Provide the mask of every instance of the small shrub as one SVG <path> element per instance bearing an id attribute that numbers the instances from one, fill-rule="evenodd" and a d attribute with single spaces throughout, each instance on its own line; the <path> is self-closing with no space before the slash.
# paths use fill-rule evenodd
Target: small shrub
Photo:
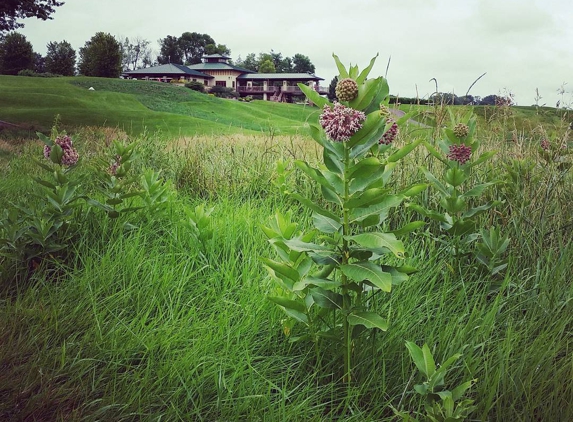
<path id="1" fill-rule="evenodd" d="M 236 98 L 240 95 L 239 94 L 231 88 L 219 86 L 215 86 L 210 89 L 209 93 L 221 98 Z"/>
<path id="2" fill-rule="evenodd" d="M 205 89 L 204 84 L 196 81 L 190 81 L 185 84 L 185 87 L 198 92 L 204 93 L 205 91 Z"/>

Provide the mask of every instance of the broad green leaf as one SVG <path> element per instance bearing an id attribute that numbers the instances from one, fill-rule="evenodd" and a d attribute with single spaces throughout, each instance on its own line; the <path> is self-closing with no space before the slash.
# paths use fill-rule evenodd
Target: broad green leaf
<path id="1" fill-rule="evenodd" d="M 330 247 L 313 243 L 303 241 L 300 239 L 294 238 L 296 239 L 285 240 L 284 243 L 291 249 L 298 252 L 304 252 L 309 251 L 318 252 L 331 251 Z"/>
<path id="2" fill-rule="evenodd" d="M 298 86 L 303 92 L 308 99 L 310 101 L 322 109 L 325 105 L 332 106 L 332 105 L 327 98 L 323 97 L 317 92 L 313 89 L 307 85 L 303 83 L 298 83 Z"/>
<path id="3" fill-rule="evenodd" d="M 464 213 L 462 214 L 462 218 L 470 218 L 480 214 L 492 208 L 493 207 L 498 205 L 500 203 L 497 201 L 490 201 L 489 203 L 476 207 L 472 208 Z"/>
<path id="4" fill-rule="evenodd" d="M 340 222 L 340 217 L 333 213 L 319 206 L 312 201 L 304 197 L 297 193 L 293 193 L 289 195 L 297 200 L 302 204 L 319 214 L 323 215 L 332 219 L 336 221 Z"/>
<path id="5" fill-rule="evenodd" d="M 430 210 L 428 210 L 416 204 L 408 204 L 408 208 L 410 208 L 423 215 L 432 219 L 443 223 L 447 223 L 448 221 L 444 214 L 442 214 L 438 212 Z"/>
<path id="6" fill-rule="evenodd" d="M 396 162 L 402 159 L 403 158 L 415 149 L 422 141 L 422 139 L 418 139 L 406 145 L 398 150 L 388 157 L 388 162 Z"/>
<path id="7" fill-rule="evenodd" d="M 480 157 L 473 161 L 469 163 L 470 167 L 473 167 L 478 165 L 485 161 L 486 161 L 492 157 L 496 154 L 496 151 L 487 151 L 480 155 Z"/>
<path id="8" fill-rule="evenodd" d="M 359 161 L 356 165 L 350 167 L 348 177 L 348 179 L 367 177 L 372 174 L 382 166 L 383 166 L 380 161 L 377 157 L 371 156 Z"/>
<path id="9" fill-rule="evenodd" d="M 50 147 L 52 147 L 55 145 L 53 141 L 48 137 L 44 135 L 44 134 L 40 132 L 36 132 L 36 134 L 41 141 L 46 145 Z"/>
<path id="10" fill-rule="evenodd" d="M 418 347 L 415 343 L 407 341 L 406 345 L 415 364 L 420 371 L 429 378 L 434 374 L 435 370 L 435 363 L 432 355 L 427 344 L 424 344 L 422 348 Z"/>
<path id="11" fill-rule="evenodd" d="M 391 291 L 392 281 L 392 274 L 382 271 L 381 267 L 371 262 L 359 262 L 357 263 L 352 263 L 341 266 L 340 269 L 344 275 L 357 282 L 362 282 L 367 280 L 375 286 L 384 291 L 389 292 Z"/>
<path id="12" fill-rule="evenodd" d="M 334 59 L 339 72 L 340 79 L 348 78 L 350 76 L 349 75 L 345 67 L 341 62 L 337 55 L 333 53 L 333 57 Z"/>
<path id="13" fill-rule="evenodd" d="M 334 191 L 335 189 L 328 181 L 324 176 L 321 171 L 312 167 L 305 162 L 301 160 L 295 160 L 295 166 L 297 167 L 312 179 L 329 189 Z"/>
<path id="14" fill-rule="evenodd" d="M 414 221 L 405 225 L 399 229 L 393 230 L 389 232 L 392 233 L 396 235 L 397 236 L 402 236 L 418 229 L 424 226 L 426 223 L 422 221 Z"/>
<path id="15" fill-rule="evenodd" d="M 302 280 L 296 283 L 293 287 L 293 291 L 300 291 L 305 289 L 306 287 L 311 286 L 319 287 L 325 290 L 333 290 L 338 288 L 342 284 L 338 281 L 315 277 L 307 277 Z"/>
<path id="16" fill-rule="evenodd" d="M 372 250 L 388 249 L 392 253 L 399 258 L 404 258 L 405 249 L 403 244 L 400 240 L 396 239 L 396 236 L 392 233 L 368 232 L 346 237 L 347 240 L 351 240 L 363 247 Z"/>
<path id="17" fill-rule="evenodd" d="M 357 65 L 352 66 L 352 64 L 349 68 L 349 77 L 355 80 L 358 76 L 359 69 Z"/>
<path id="18" fill-rule="evenodd" d="M 372 312 L 355 312 L 348 315 L 347 318 L 348 323 L 352 326 L 361 325 L 369 329 L 377 328 L 385 332 L 388 328 L 388 322 L 377 314 Z"/>
<path id="19" fill-rule="evenodd" d="M 349 209 L 360 207 L 368 206 L 376 204 L 386 199 L 386 195 L 390 189 L 373 188 L 364 191 L 357 195 L 352 197 L 346 204 L 346 208 Z"/>
<path id="20" fill-rule="evenodd" d="M 322 232 L 329 234 L 338 232 L 342 226 L 342 224 L 328 217 L 315 213 L 313 213 L 313 222 L 315 227 Z"/>
<path id="21" fill-rule="evenodd" d="M 467 176 L 463 170 L 456 166 L 457 167 L 452 167 L 447 170 L 444 177 L 445 181 L 451 185 L 455 187 L 460 186 L 467 178 Z"/>
<path id="22" fill-rule="evenodd" d="M 425 190 L 428 186 L 428 184 L 420 183 L 421 184 L 417 184 L 413 185 L 406 189 L 400 192 L 400 194 L 405 196 L 407 197 L 411 197 L 416 195 L 420 193 Z"/>
<path id="23" fill-rule="evenodd" d="M 370 63 L 360 74 L 357 78 L 356 80 L 357 84 L 362 84 L 367 78 L 379 54 L 377 52 L 376 56 L 371 59 Z"/>
<path id="24" fill-rule="evenodd" d="M 297 311 L 304 314 L 307 310 L 304 304 L 298 301 L 288 299 L 284 297 L 278 296 L 268 296 L 267 298 L 274 303 L 283 307 Z"/>
<path id="25" fill-rule="evenodd" d="M 381 221 L 385 220 L 387 217 L 390 209 L 399 206 L 403 200 L 403 196 L 393 195 L 387 195 L 384 200 L 372 206 L 364 208 L 358 208 L 351 210 L 351 222 L 362 221 L 367 217 L 371 215 L 379 215 Z"/>
<path id="26" fill-rule="evenodd" d="M 376 138 L 376 142 L 380 140 L 386 130 L 386 119 L 381 115 L 379 110 L 366 114 L 366 118 L 361 127 L 351 138 L 347 143 L 348 148 L 352 149 L 359 144 L 369 143 L 372 138 Z"/>
<path id="27" fill-rule="evenodd" d="M 482 184 L 481 184 L 474 187 L 468 191 L 463 194 L 464 197 L 474 197 L 479 196 L 483 193 L 486 188 L 495 184 L 494 182 L 490 182 Z"/>
<path id="28" fill-rule="evenodd" d="M 368 79 L 362 84 L 358 85 L 358 97 L 349 102 L 349 106 L 357 110 L 366 111 L 373 101 L 378 98 L 387 91 L 387 83 L 383 77 L 379 77 L 375 79 Z M 379 109 L 379 104 L 375 106 Z"/>
<path id="29" fill-rule="evenodd" d="M 443 196 L 449 196 L 450 194 L 449 190 L 431 173 L 423 167 L 419 167 L 425 175 L 426 177 L 435 188 L 438 189 Z"/>
<path id="30" fill-rule="evenodd" d="M 292 267 L 282 263 L 277 262 L 273 260 L 266 258 L 260 258 L 267 268 L 269 268 L 276 277 L 281 279 L 286 282 L 287 282 L 290 287 L 296 282 L 299 281 L 300 276 L 298 272 Z"/>
<path id="31" fill-rule="evenodd" d="M 457 401 L 462 398 L 465 393 L 476 381 L 477 380 L 471 380 L 462 384 L 455 388 L 451 390 L 452 396 L 453 401 Z"/>
<path id="32" fill-rule="evenodd" d="M 329 309 L 342 309 L 343 296 L 339 294 L 328 290 L 323 289 L 319 287 L 316 287 L 312 289 L 311 288 L 310 293 L 314 300 L 316 304 L 322 308 Z"/>

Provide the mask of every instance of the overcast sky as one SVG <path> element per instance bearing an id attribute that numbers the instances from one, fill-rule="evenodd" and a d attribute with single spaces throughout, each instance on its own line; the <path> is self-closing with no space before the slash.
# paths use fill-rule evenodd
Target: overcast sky
<path id="1" fill-rule="evenodd" d="M 325 79 L 326 86 L 337 73 L 331 54 L 336 53 L 345 64 L 358 64 L 362 70 L 376 53 L 380 55 L 371 76 L 384 75 L 388 61 L 391 56 L 388 78 L 392 94 L 409 97 L 427 97 L 436 89 L 430 78 L 437 78 L 440 91 L 464 95 L 471 84 L 483 73 L 488 72 L 471 90 L 470 94 L 483 96 L 511 91 L 519 105 L 533 105 L 536 87 L 543 98 L 539 101 L 553 107 L 560 98 L 565 105 L 573 104 L 573 6 L 569 0 L 253 0 L 230 0 L 206 1 L 172 0 L 168 2 L 147 0 L 66 0 L 65 4 L 57 9 L 51 21 L 43 21 L 32 18 L 24 20 L 25 27 L 19 31 L 25 35 L 39 53 L 45 54 L 48 41 L 69 41 L 77 51 L 97 32 L 101 31 L 124 37 L 142 36 L 150 41 L 155 50 L 160 50 L 157 40 L 168 35 L 179 36 L 185 31 L 209 34 L 217 43 L 226 44 L 231 50 L 233 59 L 252 53 L 275 51 L 291 57 L 296 53 L 307 54 L 316 67 L 316 74 Z M 561 97 L 557 92 L 565 82 L 566 93 Z"/>

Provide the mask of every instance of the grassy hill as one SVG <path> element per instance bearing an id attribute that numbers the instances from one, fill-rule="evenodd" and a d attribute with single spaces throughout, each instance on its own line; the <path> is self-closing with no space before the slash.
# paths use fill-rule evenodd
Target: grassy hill
<path id="1" fill-rule="evenodd" d="M 16 124 L 36 130 L 49 128 L 58 113 L 61 117 L 62 126 L 105 126 L 118 127 L 133 134 L 146 130 L 162 132 L 173 135 L 215 134 L 269 132 L 280 134 L 295 134 L 303 131 L 305 121 L 317 118 L 317 109 L 304 106 L 257 101 L 246 103 L 221 99 L 176 86 L 155 82 L 80 77 L 62 78 L 29 78 L 10 76 L 0 76 L 0 120 Z M 96 90 L 90 91 L 90 86 Z"/>

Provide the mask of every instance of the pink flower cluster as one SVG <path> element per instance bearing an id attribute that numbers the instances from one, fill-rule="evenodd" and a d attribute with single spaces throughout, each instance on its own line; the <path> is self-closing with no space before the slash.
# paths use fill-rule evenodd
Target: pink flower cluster
<path id="1" fill-rule="evenodd" d="M 392 123 L 391 127 L 385 132 L 382 138 L 381 140 L 380 138 L 379 144 L 389 145 L 390 144 L 395 140 L 398 134 L 399 129 L 397 123 L 391 119 L 388 120 L 393 122 Z"/>
<path id="2" fill-rule="evenodd" d="M 61 146 L 63 153 L 60 164 L 66 166 L 71 166 L 77 163 L 79 156 L 78 152 L 73 146 L 71 138 L 68 135 L 58 136 L 55 141 L 55 144 Z M 51 147 L 44 145 L 44 157 L 49 160 L 51 152 Z"/>
<path id="3" fill-rule="evenodd" d="M 123 158 L 119 155 L 116 155 L 114 161 L 110 166 L 108 169 L 108 171 L 111 175 L 115 176 L 117 173 L 117 171 L 121 164 L 121 159 Z"/>
<path id="4" fill-rule="evenodd" d="M 366 116 L 364 113 L 345 106 L 335 101 L 333 109 L 327 105 L 325 105 L 319 120 L 322 127 L 325 131 L 329 139 L 336 142 L 344 142 L 349 140 L 351 136 L 357 132 L 361 128 Z"/>
<path id="5" fill-rule="evenodd" d="M 541 148 L 546 151 L 550 149 L 550 143 L 547 139 L 543 139 L 540 143 Z"/>
<path id="6" fill-rule="evenodd" d="M 471 147 L 467 146 L 464 143 L 459 145 L 450 145 L 449 150 L 449 154 L 446 155 L 449 160 L 456 161 L 462 165 L 466 163 L 471 157 Z"/>

